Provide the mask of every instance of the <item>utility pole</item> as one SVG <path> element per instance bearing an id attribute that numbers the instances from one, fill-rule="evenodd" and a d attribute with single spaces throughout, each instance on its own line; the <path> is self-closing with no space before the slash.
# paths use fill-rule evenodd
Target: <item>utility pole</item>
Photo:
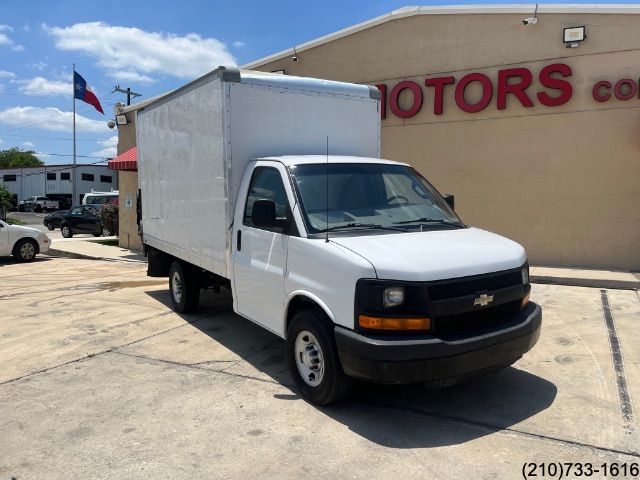
<path id="1" fill-rule="evenodd" d="M 126 90 L 119 87 L 121 86 L 117 85 L 112 93 L 118 92 L 121 93 L 125 93 L 127 96 L 127 106 L 131 105 L 131 99 L 133 96 L 133 98 L 141 96 L 141 94 L 134 92 L 128 87 Z"/>

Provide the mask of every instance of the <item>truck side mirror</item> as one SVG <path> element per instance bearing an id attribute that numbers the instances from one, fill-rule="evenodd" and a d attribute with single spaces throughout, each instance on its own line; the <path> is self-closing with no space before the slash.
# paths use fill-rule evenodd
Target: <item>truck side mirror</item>
<path id="1" fill-rule="evenodd" d="M 253 205 L 252 210 L 252 222 L 255 227 L 262 228 L 269 228 L 269 229 L 280 226 L 276 219 L 276 214 L 275 203 L 271 200 L 256 200 Z"/>
<path id="2" fill-rule="evenodd" d="M 443 197 L 445 201 L 450 207 L 453 210 L 455 210 L 455 199 L 454 195 L 450 194 L 444 194 Z"/>

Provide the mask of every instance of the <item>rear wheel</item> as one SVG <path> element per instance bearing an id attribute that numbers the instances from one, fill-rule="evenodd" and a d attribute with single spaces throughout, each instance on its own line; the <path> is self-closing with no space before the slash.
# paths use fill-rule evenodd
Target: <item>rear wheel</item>
<path id="1" fill-rule="evenodd" d="M 35 241 L 31 239 L 20 239 L 16 244 L 13 251 L 13 256 L 18 260 L 22 262 L 31 262 L 35 258 L 37 251 L 37 245 Z"/>
<path id="2" fill-rule="evenodd" d="M 179 313 L 186 313 L 191 312 L 197 309 L 199 302 L 200 290 L 201 288 L 197 273 L 193 267 L 184 264 L 178 261 L 173 261 L 169 270 L 169 287 L 172 304 L 174 310 Z"/>
<path id="3" fill-rule="evenodd" d="M 66 238 L 71 238 L 73 235 L 73 233 L 69 225 L 63 225 L 61 228 L 61 232 L 63 237 Z"/>
<path id="4" fill-rule="evenodd" d="M 317 310 L 306 310 L 296 314 L 293 318 L 287 332 L 287 359 L 290 371 L 296 385 L 302 396 L 309 401 L 317 405 L 325 405 L 336 401 L 346 396 L 354 386 L 354 380 L 346 375 L 343 370 L 340 362 L 333 332 L 333 326 L 328 318 L 321 312 Z"/>
<path id="5" fill-rule="evenodd" d="M 39 213 L 43 211 L 43 207 L 41 205 L 37 204 L 36 205 L 34 209 L 35 212 Z"/>

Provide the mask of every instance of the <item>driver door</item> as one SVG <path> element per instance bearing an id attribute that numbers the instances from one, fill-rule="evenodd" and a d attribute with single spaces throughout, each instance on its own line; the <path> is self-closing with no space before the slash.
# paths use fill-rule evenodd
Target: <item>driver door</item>
<path id="1" fill-rule="evenodd" d="M 243 199 L 238 199 L 238 207 L 234 220 L 235 228 L 233 241 L 234 297 L 237 312 L 270 330 L 280 336 L 284 333 L 283 313 L 284 303 L 284 285 L 286 270 L 288 235 L 281 226 L 269 229 L 256 227 L 252 221 L 252 211 L 254 202 L 258 200 L 272 200 L 276 207 L 276 218 L 289 221 L 282 223 L 289 224 L 291 220 L 289 195 L 283 181 L 287 174 L 283 166 L 272 162 L 258 162 L 253 172 L 248 190 L 241 188 L 240 192 L 248 192 Z"/>

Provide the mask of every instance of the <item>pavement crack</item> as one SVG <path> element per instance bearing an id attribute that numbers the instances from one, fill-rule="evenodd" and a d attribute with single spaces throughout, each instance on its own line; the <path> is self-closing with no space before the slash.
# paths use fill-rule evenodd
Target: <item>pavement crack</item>
<path id="1" fill-rule="evenodd" d="M 603 452 L 619 454 L 633 457 L 640 458 L 640 452 L 635 452 L 625 451 L 613 448 L 604 447 L 572 440 L 520 430 L 516 429 L 473 420 L 467 418 L 426 411 L 414 408 L 385 404 L 376 404 L 375 406 L 397 411 L 410 412 L 419 415 L 427 416 L 452 422 L 465 424 L 489 430 L 495 433 L 503 432 L 507 432 L 519 435 L 543 440 L 557 442 L 562 444 L 580 448 L 588 448 Z M 371 406 L 372 405 L 361 401 L 356 402 L 363 405 Z"/>
<path id="2" fill-rule="evenodd" d="M 122 355 L 154 362 L 169 364 L 169 365 L 183 367 L 211 373 L 221 374 L 234 377 L 257 381 L 259 382 L 277 385 L 282 385 L 291 388 L 294 386 L 292 385 L 285 384 L 274 380 L 268 380 L 253 376 L 234 373 L 226 371 L 226 369 L 218 370 L 208 368 L 204 368 L 198 364 L 192 364 L 163 359 L 156 358 L 124 352 L 115 349 L 110 352 L 111 353 Z"/>
<path id="3" fill-rule="evenodd" d="M 20 380 L 26 378 L 43 373 L 65 366 L 82 361 L 83 360 L 95 357 L 111 351 L 110 349 L 99 352 L 88 354 L 84 356 L 74 359 L 49 367 L 25 374 L 24 375 L 0 382 L 0 386 L 12 383 Z"/>
<path id="4" fill-rule="evenodd" d="M 613 313 L 610 307 L 608 295 L 606 290 L 601 290 L 601 300 L 604 318 L 608 333 L 611 355 L 615 373 L 619 404 L 623 421 L 627 432 L 632 431 L 633 425 L 633 410 L 624 365 L 624 361 L 616 328 Z"/>
<path id="5" fill-rule="evenodd" d="M 198 318 L 190 322 L 188 322 L 156 333 L 130 342 L 119 346 L 113 346 L 108 349 L 94 353 L 92 353 L 58 364 L 35 371 L 10 379 L 0 382 L 0 386 L 2 386 L 29 377 L 43 373 L 77 362 L 111 352 L 125 354 L 122 352 L 115 352 L 116 349 L 122 348 L 157 336 L 191 324 L 202 319 Z M 164 314 L 169 314 L 173 312 L 167 312 Z"/>

